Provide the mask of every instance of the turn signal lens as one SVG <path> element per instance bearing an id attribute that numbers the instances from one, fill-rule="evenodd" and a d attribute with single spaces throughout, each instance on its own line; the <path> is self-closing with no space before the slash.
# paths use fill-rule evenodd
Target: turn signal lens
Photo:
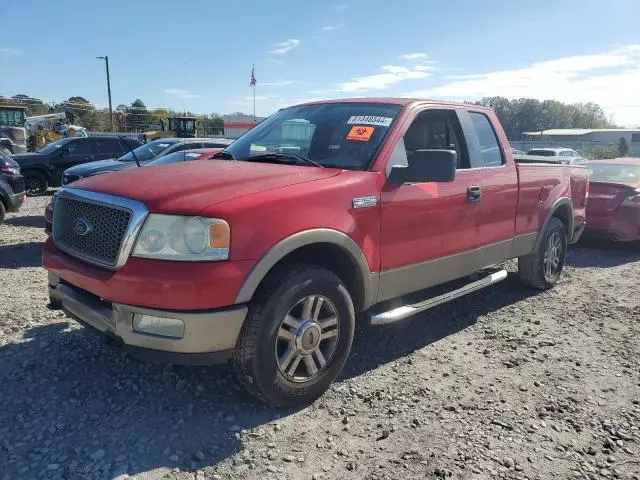
<path id="1" fill-rule="evenodd" d="M 223 249 L 228 249 L 230 245 L 230 232 L 229 225 L 225 222 L 221 222 L 219 223 L 215 223 L 210 226 L 209 243 L 210 248 Z"/>

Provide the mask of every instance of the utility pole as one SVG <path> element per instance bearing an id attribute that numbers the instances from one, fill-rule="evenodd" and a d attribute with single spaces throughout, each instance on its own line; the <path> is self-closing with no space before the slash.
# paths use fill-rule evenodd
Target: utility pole
<path id="1" fill-rule="evenodd" d="M 110 83 L 109 60 L 109 56 L 99 56 L 95 58 L 105 61 L 106 68 L 107 84 L 108 94 L 109 110 L 111 129 L 112 133 L 114 131 L 114 127 L 113 114 L 111 94 Z"/>

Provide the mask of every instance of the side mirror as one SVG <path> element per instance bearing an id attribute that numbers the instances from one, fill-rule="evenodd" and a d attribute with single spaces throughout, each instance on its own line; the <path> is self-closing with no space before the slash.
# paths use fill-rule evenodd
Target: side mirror
<path id="1" fill-rule="evenodd" d="M 395 166 L 391 169 L 388 179 L 390 183 L 397 185 L 407 183 L 442 182 L 451 182 L 454 180 L 457 166 L 457 154 L 454 150 L 440 149 L 425 149 L 423 150 L 416 150 L 408 161 L 408 166 Z"/>

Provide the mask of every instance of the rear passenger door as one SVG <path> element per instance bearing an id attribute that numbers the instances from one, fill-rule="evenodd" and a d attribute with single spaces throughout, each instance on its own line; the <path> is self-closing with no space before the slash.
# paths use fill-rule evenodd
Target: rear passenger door
<path id="1" fill-rule="evenodd" d="M 517 168 L 512 158 L 507 161 L 507 154 L 501 146 L 508 144 L 505 136 L 502 144 L 492 122 L 498 122 L 492 111 L 470 109 L 459 113 L 469 151 L 470 169 L 458 172 L 460 178 L 469 178 L 467 185 L 468 190 L 477 192 L 475 202 L 478 206 L 476 228 L 478 244 L 478 259 L 480 268 L 498 263 L 510 258 L 512 241 L 514 236 L 518 194 L 518 183 Z"/>
<path id="2" fill-rule="evenodd" d="M 96 140 L 96 151 L 94 155 L 94 159 L 97 160 L 112 159 L 119 158 L 124 153 L 122 144 L 119 139 L 115 138 L 101 138 Z"/>

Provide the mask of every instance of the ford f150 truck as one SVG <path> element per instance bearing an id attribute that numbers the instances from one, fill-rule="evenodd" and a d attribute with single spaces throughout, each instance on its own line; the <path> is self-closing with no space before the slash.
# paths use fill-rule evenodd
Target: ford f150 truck
<path id="1" fill-rule="evenodd" d="M 546 164 L 516 164 L 502 128 L 491 110 L 478 106 L 405 99 L 355 99 L 310 103 L 283 109 L 255 127 L 218 154 L 218 161 L 135 169 L 81 180 L 59 192 L 54 206 L 52 235 L 44 245 L 43 263 L 48 272 L 51 306 L 63 308 L 71 317 L 110 336 L 130 352 L 175 363 L 217 363 L 231 360 L 244 387 L 261 400 L 280 406 L 308 403 L 322 394 L 341 371 L 350 351 L 356 319 L 376 325 L 399 321 L 438 304 L 505 279 L 507 272 L 495 266 L 517 257 L 522 282 L 539 290 L 552 287 L 561 275 L 568 243 L 576 242 L 584 228 L 588 180 L 586 168 Z"/>

